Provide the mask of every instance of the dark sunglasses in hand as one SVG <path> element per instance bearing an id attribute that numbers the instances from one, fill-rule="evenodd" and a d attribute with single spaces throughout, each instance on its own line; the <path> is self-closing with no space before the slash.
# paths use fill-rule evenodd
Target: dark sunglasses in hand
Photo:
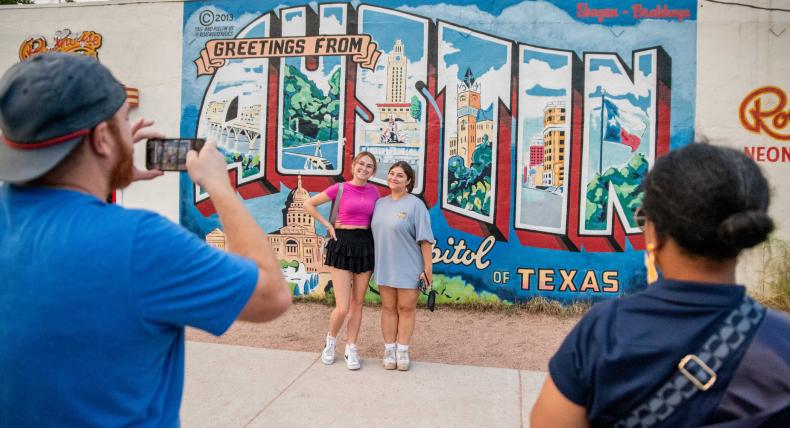
<path id="1" fill-rule="evenodd" d="M 427 293 L 427 300 L 426 305 L 428 309 L 432 312 L 434 311 L 435 307 L 436 292 L 432 288 L 429 290 L 427 289 L 427 285 L 424 279 L 420 278 L 418 285 L 418 289 L 423 293 Z"/>

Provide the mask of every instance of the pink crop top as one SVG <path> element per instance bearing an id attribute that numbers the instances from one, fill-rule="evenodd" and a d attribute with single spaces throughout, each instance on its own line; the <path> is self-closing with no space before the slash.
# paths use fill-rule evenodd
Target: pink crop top
<path id="1" fill-rule="evenodd" d="M 378 190 L 371 183 L 364 186 L 357 186 L 348 182 L 344 182 L 338 213 L 337 222 L 342 225 L 365 226 L 369 226 L 379 194 Z M 325 192 L 328 197 L 333 200 L 337 197 L 339 182 L 327 188 Z"/>

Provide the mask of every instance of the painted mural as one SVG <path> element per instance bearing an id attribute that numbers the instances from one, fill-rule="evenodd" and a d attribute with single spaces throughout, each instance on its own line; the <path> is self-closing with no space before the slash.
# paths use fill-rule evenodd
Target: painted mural
<path id="1" fill-rule="evenodd" d="M 38 35 L 29 37 L 20 45 L 19 54 L 20 61 L 27 59 L 39 53 L 54 51 L 59 52 L 78 53 L 98 59 L 99 55 L 98 51 L 101 47 L 103 38 L 102 35 L 94 31 L 84 31 L 77 33 L 73 32 L 69 29 L 62 29 L 54 33 L 53 44 L 49 44 L 46 37 Z"/>
<path id="2" fill-rule="evenodd" d="M 38 35 L 28 37 L 21 43 L 18 52 L 19 60 L 23 61 L 33 56 L 46 52 L 56 52 L 75 53 L 91 57 L 99 60 L 99 50 L 102 45 L 103 37 L 100 33 L 93 31 L 84 31 L 77 33 L 67 28 L 54 32 L 54 43 L 50 46 L 46 37 Z M 139 89 L 124 85 L 127 95 L 127 101 L 131 107 L 135 107 L 139 105 Z M 115 202 L 115 194 L 111 199 Z"/>
<path id="3" fill-rule="evenodd" d="M 740 105 L 738 114 L 741 125 L 744 129 L 755 135 L 759 136 L 772 143 L 767 145 L 744 146 L 744 152 L 758 163 L 790 163 L 790 148 L 787 144 L 790 140 L 790 105 L 786 91 L 776 86 L 765 86 L 755 89 L 746 95 Z"/>
<path id="4" fill-rule="evenodd" d="M 359 151 L 374 152 L 380 166 L 373 180 L 385 195 L 388 165 L 400 160 L 410 163 L 418 174 L 414 192 L 427 203 L 437 241 L 433 251 L 435 280 L 440 302 L 522 301 L 538 295 L 563 301 L 592 300 L 617 296 L 645 287 L 642 236 L 632 216 L 642 199 L 641 182 L 657 156 L 692 141 L 695 95 L 696 1 L 626 2 L 495 1 L 477 4 L 410 0 L 385 0 L 366 3 L 216 1 L 184 3 L 181 135 L 215 138 L 228 163 L 229 173 L 246 205 L 269 237 L 295 295 L 324 294 L 329 275 L 322 263 L 325 230 L 304 212 L 304 201 L 335 182 L 350 178 L 351 158 Z M 180 222 L 213 245 L 224 247 L 224 236 L 208 195 L 181 174 Z M 369 298 L 375 300 L 378 288 L 373 283 Z M 327 216 L 328 204 L 319 208 Z"/>

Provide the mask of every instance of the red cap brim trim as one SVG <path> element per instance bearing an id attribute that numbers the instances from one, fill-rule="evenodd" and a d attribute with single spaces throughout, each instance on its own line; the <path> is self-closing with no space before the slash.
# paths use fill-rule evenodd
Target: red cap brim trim
<path id="1" fill-rule="evenodd" d="M 33 143 L 25 143 L 13 141 L 4 136 L 3 135 L 3 140 L 6 145 L 12 148 L 22 150 L 32 150 L 52 146 L 67 141 L 71 140 L 80 136 L 85 136 L 90 134 L 90 129 L 83 129 L 61 136 Z"/>

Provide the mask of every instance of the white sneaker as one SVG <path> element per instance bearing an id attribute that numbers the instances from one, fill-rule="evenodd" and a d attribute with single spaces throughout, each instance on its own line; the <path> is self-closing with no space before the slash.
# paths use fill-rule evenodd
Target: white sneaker
<path id="1" fill-rule="evenodd" d="M 361 365 L 358 355 L 356 346 L 352 346 L 346 345 L 344 355 L 348 370 L 356 370 L 360 369 Z"/>
<path id="2" fill-rule="evenodd" d="M 390 349 L 385 348 L 384 356 L 382 362 L 384 368 L 388 370 L 393 370 L 397 367 L 396 360 L 396 351 L 394 348 Z"/>
<path id="3" fill-rule="evenodd" d="M 405 371 L 409 370 L 410 362 L 408 350 L 402 350 L 398 349 L 396 352 L 397 365 L 397 369 L 401 371 Z"/>
<path id="4" fill-rule="evenodd" d="M 325 347 L 322 352 L 321 360 L 324 364 L 329 365 L 333 364 L 335 359 L 335 349 L 336 343 L 334 339 L 327 337 Z"/>

